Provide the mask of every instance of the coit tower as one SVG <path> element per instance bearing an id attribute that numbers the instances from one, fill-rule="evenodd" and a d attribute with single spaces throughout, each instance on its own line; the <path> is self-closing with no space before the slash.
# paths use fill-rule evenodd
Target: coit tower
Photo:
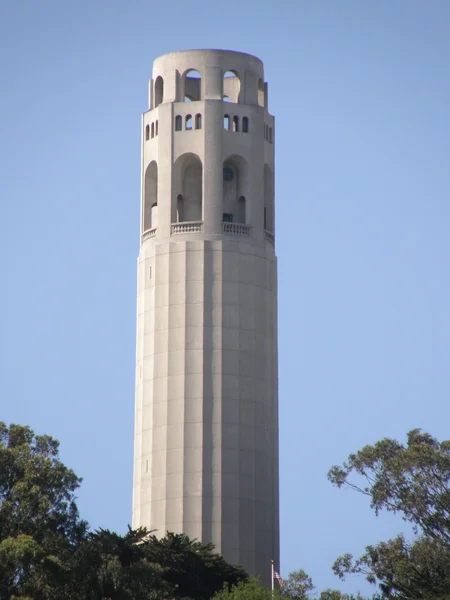
<path id="1" fill-rule="evenodd" d="M 261 60 L 245 53 L 220 50 L 195 50 L 170 53 L 155 59 L 149 89 L 149 108 L 142 117 L 141 231 L 138 264 L 134 471 L 133 494 L 133 528 L 144 526 L 162 536 L 168 531 L 184 533 L 203 542 L 211 542 L 229 562 L 240 564 L 269 584 L 271 559 L 279 567 L 277 343 L 277 280 L 274 247 L 274 120 L 268 111 L 268 89 Z"/>

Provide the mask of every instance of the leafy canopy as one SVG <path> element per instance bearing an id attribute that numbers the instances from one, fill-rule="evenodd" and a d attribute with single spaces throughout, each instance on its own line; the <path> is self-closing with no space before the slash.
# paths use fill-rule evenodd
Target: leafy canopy
<path id="1" fill-rule="evenodd" d="M 395 440 L 384 439 L 351 455 L 342 466 L 333 466 L 328 475 L 331 482 L 338 487 L 348 487 L 370 498 L 372 507 L 377 515 L 381 509 L 401 514 L 404 520 L 410 522 L 418 536 L 413 542 L 409 542 L 401 535 L 392 540 L 367 547 L 365 554 L 356 560 L 350 553 L 339 557 L 333 565 L 334 572 L 342 578 L 349 574 L 363 574 L 369 582 L 378 585 L 383 599 L 397 598 L 401 600 L 428 599 L 450 597 L 450 441 L 440 442 L 428 434 L 416 429 L 408 433 L 406 447 Z M 353 475 L 359 475 L 364 479 L 362 484 L 354 482 Z"/>

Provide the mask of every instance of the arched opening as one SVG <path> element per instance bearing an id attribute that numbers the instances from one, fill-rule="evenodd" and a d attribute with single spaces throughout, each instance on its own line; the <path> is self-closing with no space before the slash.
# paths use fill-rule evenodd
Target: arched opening
<path id="1" fill-rule="evenodd" d="M 164 92 L 164 84 L 162 76 L 158 76 L 155 82 L 155 107 L 156 107 L 163 102 Z"/>
<path id="2" fill-rule="evenodd" d="M 175 118 L 175 130 L 177 131 L 181 131 L 182 129 L 182 117 L 181 115 L 177 115 Z"/>
<path id="3" fill-rule="evenodd" d="M 201 99 L 201 73 L 197 70 L 191 69 L 186 71 L 183 77 L 183 94 L 185 102 L 200 101 Z"/>
<path id="4" fill-rule="evenodd" d="M 227 97 L 230 102 L 236 103 L 240 102 L 240 92 L 241 84 L 240 79 L 237 73 L 233 71 L 225 71 L 223 78 L 223 97 Z"/>
<path id="5" fill-rule="evenodd" d="M 185 120 L 185 129 L 188 130 L 192 130 L 192 115 L 186 115 Z"/>
<path id="6" fill-rule="evenodd" d="M 234 116 L 233 119 L 233 129 L 232 127 L 233 132 L 239 132 L 239 118 L 238 116 Z"/>
<path id="7" fill-rule="evenodd" d="M 177 199 L 177 216 L 176 220 L 177 222 L 181 222 L 183 219 L 182 220 L 183 204 L 183 196 L 180 194 L 178 194 Z"/>
<path id="8" fill-rule="evenodd" d="M 264 166 L 264 229 L 270 231 L 268 232 L 274 233 L 274 198 L 273 175 L 272 171 L 266 163 Z"/>
<path id="9" fill-rule="evenodd" d="M 246 198 L 250 189 L 249 182 L 248 162 L 242 157 L 237 155 L 232 155 L 225 160 L 223 164 L 223 220 L 243 224 L 247 223 L 247 217 Z"/>
<path id="10" fill-rule="evenodd" d="M 159 135 L 158 134 L 158 120 L 156 120 L 155 125 L 155 136 Z"/>
<path id="11" fill-rule="evenodd" d="M 144 190 L 144 203 L 143 226 L 143 231 L 153 228 L 157 226 L 157 202 L 158 180 L 158 169 L 156 161 L 152 161 L 148 166 L 145 173 Z"/>
<path id="12" fill-rule="evenodd" d="M 145 130 L 145 140 L 148 141 L 149 139 L 150 133 L 150 129 L 149 125 L 146 125 Z"/>
<path id="13" fill-rule="evenodd" d="M 240 196 L 238 200 L 238 211 L 240 220 L 238 222 L 242 223 L 246 223 L 246 201 L 245 196 Z"/>
<path id="14" fill-rule="evenodd" d="M 199 157 L 192 153 L 188 153 L 181 156 L 175 161 L 173 173 L 174 181 L 171 217 L 173 222 L 202 221 L 202 199 L 203 177 L 203 169 L 201 161 Z"/>
<path id="15" fill-rule="evenodd" d="M 230 128 L 230 119 L 229 115 L 224 115 L 223 126 L 225 130 L 229 130 Z"/>
<path id="16" fill-rule="evenodd" d="M 265 105 L 265 92 L 264 83 L 262 78 L 258 78 L 258 105 L 264 107 Z"/>
<path id="17" fill-rule="evenodd" d="M 244 133 L 248 133 L 249 131 L 249 124 L 248 117 L 243 117 L 242 120 L 242 132 Z"/>
<path id="18" fill-rule="evenodd" d="M 227 95 L 223 95 L 222 98 L 223 101 L 226 102 L 230 102 L 230 98 Z"/>
<path id="19" fill-rule="evenodd" d="M 154 123 L 152 123 L 151 126 L 151 138 L 153 138 L 155 133 Z"/>
<path id="20" fill-rule="evenodd" d="M 197 114 L 195 117 L 195 129 L 201 129 L 202 127 L 202 116 L 201 114 Z"/>

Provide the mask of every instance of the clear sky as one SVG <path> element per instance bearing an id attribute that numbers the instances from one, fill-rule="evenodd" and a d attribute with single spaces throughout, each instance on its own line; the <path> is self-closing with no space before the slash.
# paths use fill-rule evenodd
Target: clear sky
<path id="1" fill-rule="evenodd" d="M 80 512 L 92 525 L 124 532 L 131 517 L 136 262 L 139 240 L 140 114 L 147 108 L 147 84 L 154 58 L 169 51 L 192 48 L 225 48 L 253 53 L 264 61 L 269 90 L 269 111 L 276 116 L 276 180 L 277 252 L 279 259 L 279 322 L 282 575 L 302 566 L 312 577 L 318 588 L 336 587 L 349 591 L 368 588 L 358 579 L 341 584 L 329 569 L 336 556 L 347 551 L 361 553 L 365 545 L 389 537 L 406 528 L 400 518 L 374 517 L 364 497 L 333 488 L 326 478 L 328 468 L 364 445 L 388 435 L 403 439 L 408 430 L 418 426 L 440 438 L 449 438 L 450 268 L 450 74 L 450 2 L 446 0 L 325 0 L 153 2 L 140 0 L 0 0 L 0 194 L 1 212 L 0 377 L 1 419 L 28 425 L 61 440 L 61 459 L 85 479 L 79 493 Z"/>

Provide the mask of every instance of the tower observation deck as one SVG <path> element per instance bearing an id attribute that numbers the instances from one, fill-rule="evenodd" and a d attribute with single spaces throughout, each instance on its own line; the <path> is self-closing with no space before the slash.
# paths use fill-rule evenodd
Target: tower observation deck
<path id="1" fill-rule="evenodd" d="M 242 566 L 269 584 L 271 559 L 279 569 L 277 312 L 277 288 L 274 217 L 274 120 L 268 111 L 268 87 L 264 80 L 263 63 L 253 55 L 223 50 L 194 50 L 170 53 L 155 59 L 149 89 L 149 109 L 142 116 L 141 241 L 138 263 L 134 472 L 133 485 L 133 527 L 144 526 L 162 536 L 168 531 L 184 533 L 203 542 L 212 542 L 228 561 Z"/>

